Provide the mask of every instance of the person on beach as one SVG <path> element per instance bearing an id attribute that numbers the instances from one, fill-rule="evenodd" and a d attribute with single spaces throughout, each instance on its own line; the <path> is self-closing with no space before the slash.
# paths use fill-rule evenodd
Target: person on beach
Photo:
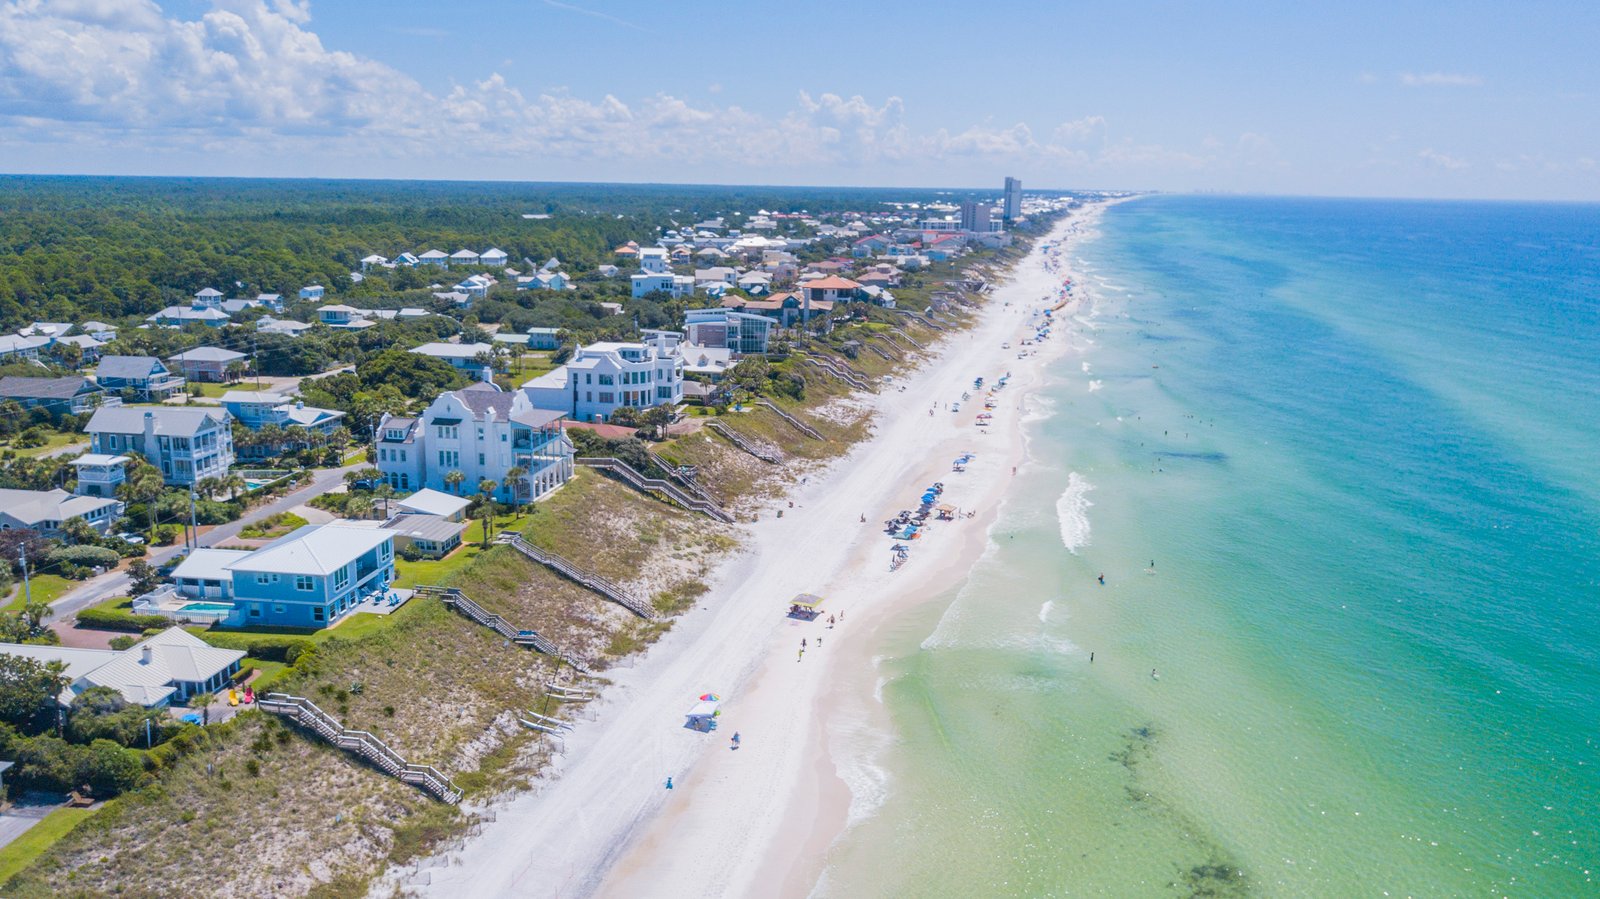
<path id="1" fill-rule="evenodd" d="M 803 648 L 798 651 L 797 662 L 803 661 L 804 650 Z"/>
<path id="2" fill-rule="evenodd" d="M 736 751 L 740 746 L 740 736 L 738 732 L 735 732 L 731 739 L 731 748 Z"/>
<path id="3" fill-rule="evenodd" d="M 819 634 L 818 643 L 818 645 L 819 649 L 822 644 L 822 638 Z"/>
<path id="4" fill-rule="evenodd" d="M 1105 585 L 1105 578 L 1103 572 L 1098 576 L 1098 580 L 1101 585 Z"/>
<path id="5" fill-rule="evenodd" d="M 807 642 L 805 638 L 803 638 L 802 641 L 801 646 L 802 650 L 807 647 Z"/>
<path id="6" fill-rule="evenodd" d="M 665 787 L 669 791 L 674 789 L 673 779 L 670 775 L 666 780 Z"/>

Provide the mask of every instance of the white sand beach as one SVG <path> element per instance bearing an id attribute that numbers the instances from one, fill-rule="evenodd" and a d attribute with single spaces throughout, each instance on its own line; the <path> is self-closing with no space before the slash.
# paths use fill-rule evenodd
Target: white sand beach
<path id="1" fill-rule="evenodd" d="M 1070 305 L 1057 314 L 1056 334 L 1040 347 L 1020 347 L 1033 312 L 1049 306 L 1069 268 L 1073 238 L 1093 230 L 1100 206 L 1079 210 L 1040 243 L 1053 244 L 1054 271 L 1037 247 L 990 296 L 975 329 L 946 337 L 933 360 L 874 398 L 879 412 L 875 436 L 792 494 L 795 507 L 776 518 L 777 503 L 748 529 L 747 550 L 724 565 L 706 598 L 632 666 L 606 673 L 616 682 L 570 735 L 549 779 L 536 790 L 493 808 L 493 817 L 462 848 L 393 875 L 373 892 L 400 885 L 421 895 L 803 896 L 811 892 L 825 865 L 828 846 L 845 830 L 854 799 L 858 811 L 870 808 L 870 796 L 853 794 L 834 755 L 840 690 L 871 681 L 873 630 L 909 605 L 926 600 L 957 581 L 984 550 L 999 498 L 1023 455 L 1023 398 L 1043 376 L 1043 365 L 1065 349 Z M 898 571 L 890 571 L 892 539 L 883 533 L 884 520 L 915 506 L 925 486 L 944 483 L 942 501 L 975 515 L 952 522 L 934 522 Z M 709 734 L 685 728 L 685 711 L 706 691 L 722 696 L 720 727 Z M 826 597 L 822 618 L 808 623 L 786 617 L 787 600 L 804 591 Z M 1011 375 L 986 430 L 974 425 L 985 391 L 1007 372 Z M 977 454 L 964 473 L 952 473 L 951 461 L 965 451 Z M 943 406 L 972 392 L 958 414 Z M 985 378 L 984 391 L 972 391 L 975 377 Z M 828 616 L 845 616 L 830 629 Z M 1040 352 L 1019 360 L 1023 348 Z"/>

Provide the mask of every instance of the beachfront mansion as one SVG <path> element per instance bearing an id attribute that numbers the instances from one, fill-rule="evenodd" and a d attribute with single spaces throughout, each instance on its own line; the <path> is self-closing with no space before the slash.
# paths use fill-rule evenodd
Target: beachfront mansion
<path id="1" fill-rule="evenodd" d="M 565 365 L 526 382 L 522 389 L 534 406 L 542 409 L 559 410 L 582 422 L 607 421 L 619 407 L 644 409 L 664 404 L 675 406 L 682 401 L 685 364 L 681 344 L 682 336 L 675 332 L 646 330 L 642 343 L 599 342 L 579 348 Z"/>
<path id="2" fill-rule="evenodd" d="M 504 391 L 490 382 L 481 382 L 464 389 L 441 394 L 417 417 L 385 415 L 378 425 L 377 466 L 385 482 L 398 491 L 409 492 L 427 488 L 460 496 L 476 494 L 481 480 L 496 482 L 495 496 L 501 501 L 517 503 L 534 501 L 567 481 L 573 474 L 573 448 L 561 430 L 562 411 L 537 408 L 522 391 Z M 514 466 L 525 471 L 514 492 L 504 481 Z M 454 485 L 447 478 L 453 471 L 464 476 Z"/>

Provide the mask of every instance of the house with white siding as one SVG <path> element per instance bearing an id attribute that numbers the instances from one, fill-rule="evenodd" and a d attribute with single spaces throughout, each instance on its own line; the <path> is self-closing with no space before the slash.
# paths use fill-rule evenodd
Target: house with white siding
<path id="1" fill-rule="evenodd" d="M 606 421 L 620 407 L 642 409 L 664 404 L 675 406 L 682 401 L 684 365 L 680 335 L 670 332 L 648 332 L 646 341 L 635 343 L 601 342 L 579 348 L 565 365 L 525 383 L 521 388 L 536 407 L 564 412 L 580 422 Z"/>
<path id="2" fill-rule="evenodd" d="M 430 490 L 462 496 L 477 493 L 480 480 L 495 481 L 497 499 L 513 502 L 513 487 L 504 484 L 508 471 L 518 466 L 526 473 L 516 488 L 515 502 L 534 501 L 567 481 L 573 473 L 572 447 L 563 434 L 561 411 L 537 408 L 522 391 L 504 391 L 487 382 L 441 394 L 417 418 L 387 415 L 379 422 L 376 465 L 386 481 L 397 490 Z M 460 485 L 450 486 L 445 477 L 454 470 L 465 475 Z"/>

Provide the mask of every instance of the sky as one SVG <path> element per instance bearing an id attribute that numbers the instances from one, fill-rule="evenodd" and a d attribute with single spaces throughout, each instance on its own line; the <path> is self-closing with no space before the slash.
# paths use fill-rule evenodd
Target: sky
<path id="1" fill-rule="evenodd" d="M 25 173 L 982 187 L 1013 174 L 1029 188 L 1165 190 L 1361 196 L 1600 200 L 1600 3 L 1214 2 L 888 2 L 824 0 L 708 4 L 625 0 L 164 0 L 0 0 L 0 172 Z"/>

